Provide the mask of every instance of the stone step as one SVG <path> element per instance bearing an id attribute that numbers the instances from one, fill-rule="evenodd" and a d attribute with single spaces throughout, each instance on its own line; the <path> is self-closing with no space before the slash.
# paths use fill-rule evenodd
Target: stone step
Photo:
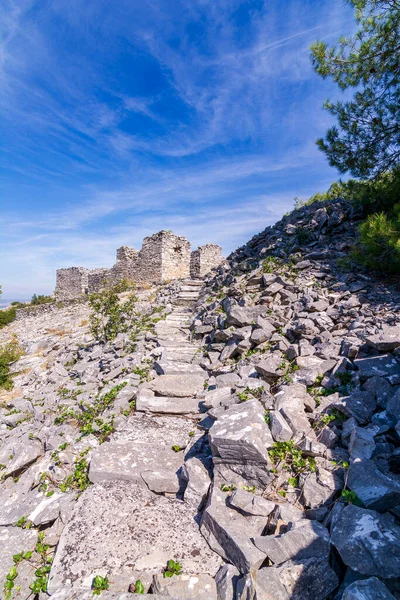
<path id="1" fill-rule="evenodd" d="M 182 374 L 187 375 L 187 374 L 200 375 L 205 381 L 208 377 L 207 372 L 202 369 L 199 365 L 194 365 L 194 364 L 175 361 L 165 360 L 164 358 L 154 364 L 154 368 L 159 374 L 163 375 L 178 375 Z"/>
<path id="2" fill-rule="evenodd" d="M 200 414 L 200 404 L 201 400 L 190 397 L 160 397 L 162 396 L 147 397 L 143 395 L 139 395 L 136 402 L 136 410 L 139 412 L 145 412 L 165 414 Z"/>
<path id="3" fill-rule="evenodd" d="M 179 295 L 188 293 L 200 295 L 200 291 L 196 288 L 192 288 L 191 286 L 184 286 L 180 289 L 179 294 Z"/>
<path id="4" fill-rule="evenodd" d="M 162 347 L 168 348 L 168 347 L 181 349 L 182 348 L 195 348 L 199 347 L 191 343 L 185 338 L 183 338 L 180 340 L 176 338 L 161 338 L 159 337 L 157 341 L 159 346 Z"/>

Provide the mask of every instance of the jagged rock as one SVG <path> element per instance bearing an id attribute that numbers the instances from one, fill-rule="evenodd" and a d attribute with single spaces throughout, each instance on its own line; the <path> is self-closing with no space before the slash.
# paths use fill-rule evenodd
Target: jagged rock
<path id="1" fill-rule="evenodd" d="M 258 345 L 271 339 L 272 333 L 273 335 L 274 330 L 273 326 L 270 326 L 270 329 L 255 329 L 252 333 L 250 339 L 255 345 Z"/>
<path id="2" fill-rule="evenodd" d="M 344 563 L 355 571 L 368 576 L 378 576 L 384 578 L 400 577 L 400 528 L 393 517 L 387 513 L 382 515 L 374 511 L 365 509 L 352 505 L 347 505 L 340 513 L 333 525 L 331 536 L 331 542 L 337 549 Z"/>
<path id="3" fill-rule="evenodd" d="M 396 424 L 399 419 L 400 415 L 400 388 L 389 400 L 387 404 L 386 411 L 387 416 L 390 421 L 392 425 Z"/>
<path id="4" fill-rule="evenodd" d="M 158 494 L 176 494 L 180 489 L 180 482 L 177 473 L 170 471 L 159 471 L 150 470 L 146 471 L 141 471 L 141 477 L 150 490 Z"/>
<path id="5" fill-rule="evenodd" d="M 369 392 L 356 391 L 349 396 L 342 398 L 339 402 L 335 402 L 333 406 L 341 411 L 348 416 L 352 416 L 361 424 L 365 424 L 369 422 L 376 408 L 376 401 L 373 395 Z"/>
<path id="6" fill-rule="evenodd" d="M 42 455 L 43 451 L 41 442 L 38 440 L 30 440 L 27 434 L 26 434 L 17 439 L 11 438 L 9 442 L 3 446 L 0 451 L 0 462 L 6 465 L 6 467 L 2 474 L 4 478 L 11 476 L 15 476 L 32 464 Z"/>
<path id="7" fill-rule="evenodd" d="M 224 465 L 229 469 L 235 470 L 236 466 L 244 479 L 256 483 L 264 482 L 268 483 L 271 479 L 268 467 L 268 453 L 267 448 L 273 445 L 272 438 L 264 418 L 264 411 L 262 405 L 256 400 L 251 400 L 232 406 L 224 412 L 211 428 L 209 432 L 210 445 L 215 465 Z"/>
<path id="8" fill-rule="evenodd" d="M 285 369 L 284 362 L 281 356 L 277 355 L 271 355 L 269 358 L 262 360 L 257 364 L 255 366 L 257 372 L 263 377 L 267 379 L 272 378 L 278 378 L 285 374 Z"/>
<path id="9" fill-rule="evenodd" d="M 264 552 L 271 561 L 276 564 L 280 564 L 290 560 L 301 560 L 308 559 L 312 557 L 324 558 L 328 558 L 330 550 L 329 537 L 329 532 L 324 526 L 316 521 L 308 521 L 304 520 L 297 523 L 285 534 L 274 536 L 270 535 L 259 537 L 255 537 L 253 541 L 257 548 Z"/>
<path id="10" fill-rule="evenodd" d="M 387 355 L 376 357 L 370 357 L 355 359 L 354 364 L 358 368 L 361 379 L 375 376 L 381 376 L 386 377 L 391 384 L 400 383 L 400 364 L 393 355 L 387 353 Z"/>
<path id="11" fill-rule="evenodd" d="M 286 588 L 281 581 L 279 570 L 273 567 L 263 568 L 257 571 L 256 576 L 256 590 L 263 600 L 290 600 L 290 598 Z"/>
<path id="12" fill-rule="evenodd" d="M 289 441 L 293 437 L 293 433 L 292 429 L 287 422 L 281 413 L 277 411 L 270 411 L 269 415 L 270 417 L 270 427 L 272 436 L 275 441 Z"/>
<path id="13" fill-rule="evenodd" d="M 354 582 L 347 587 L 342 597 L 342 600 L 395 600 L 395 598 L 384 584 L 375 577 Z"/>
<path id="14" fill-rule="evenodd" d="M 175 481 L 175 485 L 179 482 L 176 474 L 183 461 L 182 454 L 174 452 L 172 448 L 162 444 L 134 442 L 126 443 L 104 443 L 93 452 L 89 470 L 89 478 L 94 483 L 105 481 L 121 480 L 137 482 L 141 481 L 142 473 L 147 473 L 147 479 L 154 482 L 154 476 L 150 476 L 149 472 L 160 472 L 160 486 L 163 479 L 167 481 Z"/>
<path id="15" fill-rule="evenodd" d="M 240 381 L 240 376 L 236 373 L 227 373 L 225 374 L 217 375 L 216 379 L 216 383 L 218 388 L 224 388 L 226 387 L 231 388 L 235 388 L 235 387 Z"/>
<path id="16" fill-rule="evenodd" d="M 182 477 L 187 483 L 187 484 L 184 494 L 184 500 L 197 511 L 201 509 L 207 497 L 211 482 L 209 470 L 206 460 L 201 456 L 194 456 L 184 461 L 182 468 Z"/>
<path id="17" fill-rule="evenodd" d="M 227 325 L 234 325 L 240 327 L 251 325 L 257 318 L 259 316 L 266 312 L 266 308 L 262 306 L 250 307 L 243 308 L 237 306 L 233 306 L 228 312 L 226 322 Z"/>
<path id="18" fill-rule="evenodd" d="M 354 491 L 365 507 L 377 511 L 382 512 L 400 504 L 400 485 L 397 481 L 386 476 L 380 471 L 372 460 L 357 460 L 350 465 L 349 470 L 347 484 L 352 491 Z"/>
<path id="19" fill-rule="evenodd" d="M 123 481 L 109 481 L 89 487 L 77 501 L 72 515 L 63 531 L 56 553 L 50 575 L 48 588 L 50 595 L 63 586 L 68 587 L 72 583 L 74 588 L 89 588 L 93 576 L 99 573 L 107 575 L 111 581 L 110 588 L 114 591 L 123 591 L 144 572 L 152 575 L 161 574 L 171 556 L 180 563 L 185 574 L 205 573 L 214 576 L 221 563 L 220 559 L 207 545 L 200 533 L 190 510 L 185 503 L 151 493 L 145 486 Z"/>
<path id="20" fill-rule="evenodd" d="M 382 408 L 386 408 L 389 399 L 393 396 L 394 392 L 393 387 L 388 383 L 384 377 L 375 376 L 366 380 L 362 387 L 362 391 L 367 391 L 373 394 L 376 399 L 378 405 Z"/>
<path id="21" fill-rule="evenodd" d="M 257 587 L 258 593 L 261 592 L 263 600 L 324 600 L 334 591 L 338 584 L 338 577 L 329 565 L 328 560 L 314 557 L 312 558 L 296 561 L 288 561 L 277 567 L 269 567 L 260 569 L 257 574 Z"/>
<path id="22" fill-rule="evenodd" d="M 255 576 L 251 573 L 242 576 L 239 580 L 237 584 L 236 591 L 236 596 L 235 600 L 256 600 L 257 596 L 256 589 Z"/>
<path id="23" fill-rule="evenodd" d="M 246 514 L 246 515 L 263 516 L 269 516 L 275 508 L 275 503 L 269 501 L 259 496 L 257 496 L 252 493 L 246 491 L 239 488 L 230 496 L 228 498 L 229 505 Z"/>
<path id="24" fill-rule="evenodd" d="M 229 564 L 225 564 L 220 568 L 215 577 L 215 581 L 217 589 L 217 594 L 218 600 L 234 600 L 236 597 L 236 591 L 238 582 L 240 578 L 240 572 L 233 565 Z"/>
<path id="25" fill-rule="evenodd" d="M 204 388 L 204 379 L 197 375 L 163 375 L 158 377 L 148 384 L 149 389 L 155 392 L 156 395 L 178 398 L 187 398 L 194 395 Z"/>
<path id="26" fill-rule="evenodd" d="M 356 426 L 352 428 L 348 445 L 348 449 L 352 460 L 361 459 L 370 459 L 375 449 L 376 445 L 373 439 L 378 432 L 378 427 L 362 428 Z"/>
<path id="27" fill-rule="evenodd" d="M 339 469 L 335 470 L 334 472 L 330 472 L 320 467 L 317 473 L 312 473 L 306 476 L 305 477 L 303 491 L 304 505 L 309 508 L 316 508 L 332 500 L 335 493 L 344 488 L 344 482 L 343 475 Z"/>
<path id="28" fill-rule="evenodd" d="M 203 512 L 201 524 L 201 531 L 211 548 L 226 560 L 234 565 L 243 574 L 259 567 L 265 558 L 264 554 L 255 547 L 251 540 L 255 536 L 260 535 L 268 521 L 268 517 L 246 517 L 227 506 L 227 495 L 214 487 L 209 503 Z"/>
<path id="29" fill-rule="evenodd" d="M 228 406 L 233 403 L 234 398 L 232 394 L 230 389 L 226 387 L 222 387 L 214 390 L 208 391 L 205 395 L 203 402 L 203 407 L 207 409 L 214 408 L 222 405 L 224 406 Z"/>
<path id="30" fill-rule="evenodd" d="M 195 600 L 217 600 L 217 594 L 216 583 L 213 577 L 207 574 L 187 575 L 183 574 L 169 579 L 159 575 L 154 576 L 153 583 L 153 594 L 157 595 L 161 595 L 168 598 L 172 597 L 184 600 L 188 598 Z"/>

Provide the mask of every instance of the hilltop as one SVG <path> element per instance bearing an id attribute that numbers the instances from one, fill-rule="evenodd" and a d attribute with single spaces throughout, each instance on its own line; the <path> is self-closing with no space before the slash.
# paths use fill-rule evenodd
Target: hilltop
<path id="1" fill-rule="evenodd" d="M 12 366 L 14 387 L 0 396 L 0 535 L 4 550 L 0 562 L 0 585 L 6 599 L 33 597 L 66 600 L 91 598 L 96 589 L 105 600 L 127 600 L 134 591 L 184 600 L 359 600 L 399 598 L 400 569 L 400 291 L 354 265 L 349 258 L 363 214 L 358 206 L 348 201 L 334 200 L 302 207 L 252 238 L 206 276 L 157 284 L 119 293 L 119 301 L 134 307 L 132 324 L 109 339 L 94 339 L 92 309 L 86 303 L 68 304 L 35 314 L 22 311 L 17 320 L 0 331 L 1 344 L 15 336 L 25 353 Z"/>

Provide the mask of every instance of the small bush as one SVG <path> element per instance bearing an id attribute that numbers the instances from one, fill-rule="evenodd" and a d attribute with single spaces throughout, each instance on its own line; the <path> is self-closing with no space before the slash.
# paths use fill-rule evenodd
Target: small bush
<path id="1" fill-rule="evenodd" d="M 360 236 L 358 248 L 353 252 L 353 256 L 356 261 L 368 268 L 382 271 L 388 273 L 400 273 L 400 203 L 395 208 L 390 216 L 382 212 L 377 214 L 370 215 L 360 226 L 359 231 Z"/>
<path id="2" fill-rule="evenodd" d="M 13 385 L 12 375 L 10 371 L 10 365 L 21 357 L 24 353 L 16 338 L 13 338 L 11 341 L 0 348 L 0 389 L 2 388 L 8 390 L 12 389 Z"/>
<path id="3" fill-rule="evenodd" d="M 42 295 L 38 295 L 34 294 L 32 297 L 31 301 L 31 305 L 39 305 L 43 304 L 52 303 L 55 301 L 54 297 L 50 296 Z"/>
<path id="4" fill-rule="evenodd" d="M 105 342 L 114 340 L 119 333 L 124 333 L 130 330 L 133 321 L 136 315 L 135 308 L 137 297 L 133 295 L 126 301 L 121 301 L 118 295 L 133 288 L 126 281 L 122 281 L 112 288 L 101 292 L 90 295 L 89 302 L 92 312 L 90 316 L 90 329 L 92 334 L 97 341 Z"/>
<path id="5" fill-rule="evenodd" d="M 12 307 L 6 310 L 0 310 L 0 328 L 4 327 L 10 323 L 15 320 L 16 314 L 16 309 L 13 305 Z"/>

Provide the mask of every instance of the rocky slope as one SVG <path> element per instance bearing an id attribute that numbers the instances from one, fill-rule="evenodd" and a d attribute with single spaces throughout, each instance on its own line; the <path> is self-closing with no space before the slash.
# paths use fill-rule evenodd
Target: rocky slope
<path id="1" fill-rule="evenodd" d="M 0 590 L 4 597 L 67 600 L 92 598 L 95 577 L 105 599 L 129 599 L 133 591 L 186 600 L 363 600 L 400 598 L 400 293 L 349 267 L 346 257 L 360 216 L 352 205 L 340 201 L 301 208 L 257 236 L 233 254 L 207 281 L 188 281 L 141 293 L 141 313 L 151 314 L 132 349 L 121 334 L 113 344 L 98 345 L 87 332 L 88 308 L 83 305 L 20 320 L 0 332 L 0 342 L 15 333 L 27 352 L 16 364 L 15 388 L 0 398 L 0 457 L 2 480 L 0 487 Z"/>

